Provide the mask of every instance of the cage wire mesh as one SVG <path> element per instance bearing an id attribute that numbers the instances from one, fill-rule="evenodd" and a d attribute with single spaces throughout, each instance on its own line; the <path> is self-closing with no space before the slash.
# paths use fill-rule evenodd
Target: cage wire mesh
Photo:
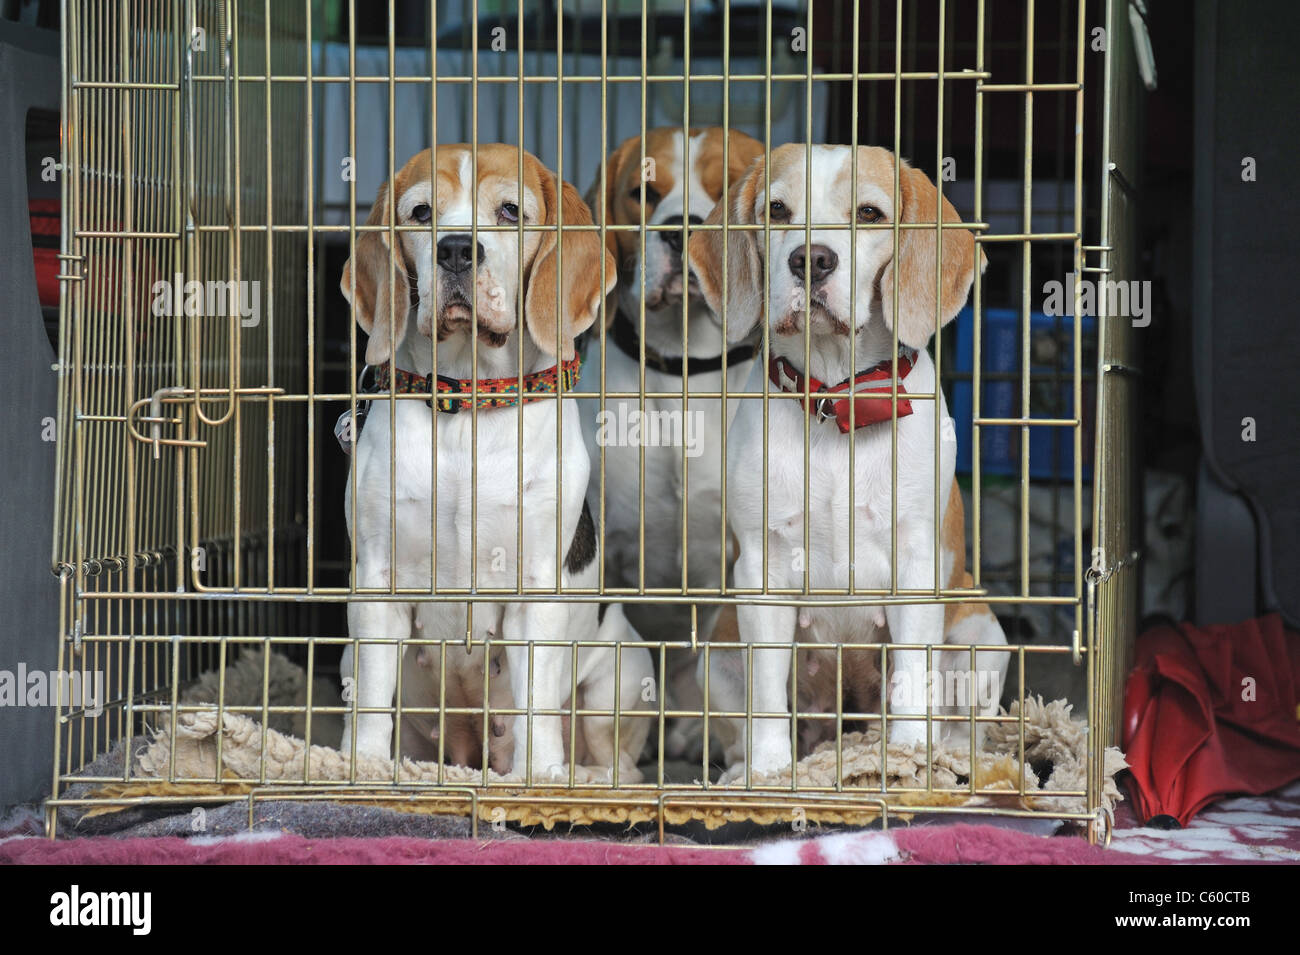
<path id="1" fill-rule="evenodd" d="M 867 822 L 917 812 L 991 812 L 1090 821 L 1099 818 L 1134 623 L 1136 559 L 1130 415 L 1135 369 L 1128 318 L 1109 315 L 1102 295 L 1093 314 L 1041 314 L 1045 280 L 1133 276 L 1133 190 L 1113 170 L 1134 167 L 1127 120 L 1135 86 L 1124 4 L 1078 0 L 1004 0 L 834 3 L 570 2 L 293 3 L 222 0 L 67 0 L 64 24 L 64 270 L 60 325 L 60 423 L 54 565 L 61 590 L 60 670 L 104 676 L 100 701 L 61 700 L 48 830 L 62 810 L 293 794 L 379 801 L 399 791 L 434 808 L 488 815 L 505 805 L 519 821 L 695 818 L 781 820 L 797 810 L 832 821 Z M 440 728 L 427 773 L 394 759 L 376 776 L 355 753 L 310 750 L 338 746 L 342 719 L 358 715 L 345 648 L 359 649 L 345 619 L 358 559 L 341 520 L 350 466 L 330 434 L 337 416 L 383 397 L 360 393 L 362 338 L 336 288 L 363 232 L 368 203 L 412 155 L 438 143 L 521 143 L 560 177 L 585 191 L 619 143 L 653 129 L 717 126 L 748 132 L 769 150 L 789 141 L 875 144 L 912 159 L 952 201 L 989 261 L 958 321 L 939 331 L 932 348 L 956 426 L 970 585 L 921 595 L 843 593 L 844 603 L 866 607 L 913 601 L 990 605 L 1009 640 L 1004 716 L 978 719 L 979 728 L 1004 727 L 1019 765 L 1026 765 L 1026 696 L 1066 697 L 1089 722 L 1083 781 L 1040 802 L 1024 771 L 993 800 L 968 765 L 946 789 L 928 763 L 919 785 L 847 785 L 840 774 L 848 726 L 881 721 L 886 702 L 846 704 L 842 688 L 855 657 L 888 672 L 892 647 L 833 647 L 835 700 L 802 721 L 829 728 L 836 761 L 833 781 L 719 784 L 722 754 L 705 727 L 731 717 L 753 723 L 752 699 L 736 714 L 702 702 L 683 710 L 655 691 L 639 715 L 651 728 L 641 781 L 576 777 L 547 785 L 498 775 L 491 764 L 493 716 L 524 714 L 531 734 L 530 701 L 494 696 L 485 653 L 478 702 L 454 707 L 443 683 L 421 716 Z M 562 592 L 557 581 L 526 594 L 563 603 L 621 602 L 631 617 L 689 607 L 688 628 L 675 639 L 645 641 L 662 686 L 670 653 L 725 653 L 695 632 L 701 613 L 773 599 L 813 608 L 815 595 L 691 588 L 616 585 L 603 571 L 596 593 Z M 170 753 L 147 769 L 136 757 L 156 733 L 215 712 L 217 729 L 203 773 Z M 695 765 L 674 766 L 663 745 L 671 722 L 705 716 Z M 390 586 L 379 597 L 454 608 L 467 594 L 431 582 L 417 593 Z M 471 772 L 449 766 L 445 731 L 458 718 L 472 721 Z M 270 768 L 271 734 L 306 743 L 290 777 Z M 426 662 L 465 652 L 465 640 L 423 640 L 411 634 Z M 605 454 L 591 463 L 598 527 L 605 528 Z M 224 729 L 240 717 L 253 726 L 251 761 Z M 598 322 L 585 346 L 596 369 L 612 344 Z M 602 400 L 600 380 L 585 374 L 579 389 Z M 475 614 L 508 600 L 506 592 L 474 603 Z M 388 708 L 403 733 L 401 686 Z M 643 218 L 634 231 L 641 246 L 656 234 Z M 581 715 L 574 674 L 569 733 Z M 975 740 L 975 708 L 958 717 Z M 555 642 L 577 659 L 577 640 Z"/>

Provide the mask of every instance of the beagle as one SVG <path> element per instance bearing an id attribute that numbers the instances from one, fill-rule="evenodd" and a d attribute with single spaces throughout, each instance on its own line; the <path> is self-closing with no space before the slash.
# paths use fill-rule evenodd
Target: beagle
<path id="1" fill-rule="evenodd" d="M 686 226 L 700 222 L 764 147 L 738 130 L 658 128 L 624 141 L 610 156 L 586 198 L 594 211 L 602 209 L 607 226 L 666 226 L 672 231 L 607 231 L 606 247 L 618 262 L 619 284 L 607 307 L 607 332 L 603 366 L 607 391 L 640 392 L 644 352 L 644 390 L 657 393 L 718 394 L 725 386 L 735 391 L 747 379 L 755 356 L 753 343 L 728 343 L 690 277 L 684 283 L 683 239 Z M 604 534 L 606 585 L 616 587 L 680 590 L 682 586 L 717 593 L 724 580 L 721 505 L 723 431 L 727 427 L 719 398 L 673 398 L 607 398 L 603 414 L 598 400 L 583 400 L 583 417 L 593 463 L 605 449 Z M 629 604 L 627 615 L 646 638 L 671 642 L 690 638 L 690 604 Z M 668 709 L 699 709 L 702 701 L 695 679 L 695 661 L 687 650 L 670 650 L 665 678 Z M 691 757 L 700 747 L 698 721 L 671 720 L 664 750 L 671 757 Z M 717 607 L 701 606 L 697 618 L 699 639 L 707 639 Z M 599 482 L 593 479 L 589 493 L 594 512 L 599 514 Z M 614 430 L 616 423 L 638 424 L 636 440 L 630 427 Z M 684 510 L 690 546 L 682 547 Z"/>
<path id="2" fill-rule="evenodd" d="M 496 711 L 513 709 L 509 669 L 504 650 L 497 648 L 488 662 L 487 689 L 488 708 L 484 710 L 484 651 L 478 646 L 469 655 L 458 647 L 448 647 L 444 654 L 439 646 L 406 647 L 401 755 L 417 760 L 438 761 L 440 737 L 442 759 L 451 764 L 480 769 L 483 763 L 483 714 L 489 719 L 488 766 L 504 776 L 513 770 L 515 734 L 508 716 Z M 619 783 L 635 784 L 644 778 L 637 765 L 652 726 L 650 719 L 624 715 L 648 709 L 644 689 L 654 680 L 650 654 L 639 643 L 640 637 L 628 626 L 620 604 L 603 607 L 600 638 L 606 645 L 579 649 L 578 698 L 576 710 L 618 711 L 621 717 L 618 743 Z M 575 780 L 593 781 L 592 767 L 612 767 L 614 758 L 613 722 L 602 717 L 579 715 L 576 732 L 571 737 L 568 713 L 560 718 L 565 753 L 576 765 Z M 477 709 L 480 713 L 444 713 L 440 724 L 438 712 L 406 712 L 412 709 L 437 710 L 444 686 L 447 709 Z M 624 643 L 620 662 L 615 644 Z M 568 692 L 561 708 L 571 709 Z M 445 680 L 442 674 L 442 660 L 447 660 Z"/>
<path id="3" fill-rule="evenodd" d="M 937 272 L 936 214 L 941 200 L 926 175 L 882 148 L 787 144 L 757 159 L 705 222 L 720 227 L 725 213 L 740 230 L 698 229 L 689 235 L 688 256 L 713 313 L 726 315 L 729 338 L 740 341 L 765 319 L 770 327 L 770 365 L 756 364 L 746 391 L 769 391 L 769 402 L 742 399 L 728 438 L 728 519 L 740 545 L 733 580 L 737 589 L 787 589 L 826 588 L 890 591 L 883 615 L 892 642 L 916 648 L 939 644 L 944 640 L 944 608 L 923 598 L 948 579 L 955 553 L 935 544 L 950 495 L 936 500 L 933 489 L 953 485 L 956 439 L 926 346 L 937 327 L 955 317 L 968 295 L 976 265 L 976 242 L 965 228 L 942 229 L 941 272 Z M 756 603 L 738 605 L 739 636 L 754 646 L 753 711 L 777 715 L 752 719 L 752 734 L 727 778 L 782 770 L 792 761 L 788 651 L 760 651 L 763 644 L 790 643 L 802 631 L 825 643 L 870 643 L 879 624 L 879 606 L 794 607 Z M 901 649 L 891 653 L 889 739 L 917 747 L 927 743 L 926 650 Z M 943 198 L 941 223 L 961 222 L 951 204 Z M 898 380 L 896 422 L 891 391 L 896 361 Z M 810 466 L 805 500 L 805 454 Z M 805 509 L 810 523 L 805 553 Z"/>
<path id="4" fill-rule="evenodd" d="M 397 597 L 349 602 L 348 617 L 357 659 L 344 658 L 344 679 L 355 679 L 356 725 L 348 713 L 341 746 L 390 756 L 400 642 L 417 628 L 425 639 L 464 641 L 468 629 L 475 642 L 497 638 L 530 641 L 504 650 L 514 707 L 534 712 L 515 717 L 512 767 L 529 780 L 567 778 L 560 717 L 535 712 L 558 709 L 570 693 L 571 650 L 547 642 L 616 637 L 615 629 L 599 627 L 597 604 L 538 600 L 462 603 L 404 600 L 400 592 L 465 589 L 545 592 L 597 588 L 598 544 L 585 498 L 590 467 L 574 400 L 562 394 L 578 379 L 574 338 L 590 325 L 616 280 L 615 263 L 600 245 L 589 210 L 571 185 L 561 182 L 534 157 L 505 144 L 442 145 L 415 155 L 382 187 L 342 274 L 341 287 L 368 338 L 365 360 L 379 372 L 365 427 L 357 438 L 344 510 L 356 553 L 354 587 Z M 593 676 L 580 653 L 578 670 Z M 624 658 L 649 652 L 636 646 Z M 523 329 L 515 321 L 522 302 Z"/>

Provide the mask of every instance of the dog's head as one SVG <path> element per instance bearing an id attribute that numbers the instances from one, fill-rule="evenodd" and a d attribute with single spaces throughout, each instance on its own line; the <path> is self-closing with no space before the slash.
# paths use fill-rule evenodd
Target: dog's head
<path id="1" fill-rule="evenodd" d="M 740 131 L 713 127 L 702 129 L 661 128 L 649 130 L 644 138 L 644 160 L 641 136 L 626 139 L 608 158 L 604 172 L 604 191 L 599 176 L 586 197 L 594 210 L 604 206 L 606 225 L 640 225 L 643 207 L 646 225 L 679 227 L 683 230 L 648 231 L 644 242 L 645 306 L 652 311 L 680 305 L 683 296 L 697 293 L 693 287 L 683 288 L 682 252 L 685 226 L 701 222 L 722 196 L 724 181 L 737 182 L 754 158 L 762 154 L 763 145 Z M 618 260 L 621 279 L 620 293 L 629 311 L 637 312 L 641 290 L 641 236 L 633 231 L 607 231 L 606 247 Z"/>
<path id="2" fill-rule="evenodd" d="M 759 156 L 705 221 L 709 225 L 721 225 L 726 212 L 730 225 L 877 225 L 902 224 L 895 257 L 893 229 L 813 229 L 771 230 L 769 249 L 762 230 L 695 230 L 689 239 L 689 260 L 711 309 L 720 315 L 725 302 L 729 338 L 736 341 L 746 336 L 763 316 L 765 284 L 774 334 L 802 335 L 806 309 L 811 317 L 811 335 L 848 335 L 876 314 L 909 346 L 923 349 L 938 326 L 953 319 L 964 303 L 974 278 L 975 243 L 968 229 L 942 229 L 942 271 L 936 283 L 936 222 L 962 221 L 945 197 L 940 210 L 938 192 L 925 174 L 899 160 L 898 204 L 894 201 L 895 156 L 880 147 L 858 147 L 856 197 L 852 188 L 854 154 L 850 147 L 791 144 L 772 150 L 770 174 Z M 727 263 L 726 290 L 723 286 L 723 260 Z"/>
<path id="3" fill-rule="evenodd" d="M 471 145 L 445 145 L 416 154 L 379 192 L 365 225 L 379 228 L 358 234 L 354 255 L 343 268 L 341 286 L 361 327 L 370 335 L 365 360 L 372 365 L 387 361 L 407 334 L 408 313 L 414 311 L 419 335 L 441 339 L 470 330 L 475 305 L 480 344 L 501 348 L 515 329 L 519 297 L 523 296 L 526 329 L 541 351 L 572 358 L 574 337 L 595 321 L 601 298 L 613 288 L 617 278 L 615 261 L 602 248 L 596 231 L 570 231 L 569 226 L 593 226 L 590 211 L 571 184 L 561 182 L 531 154 L 503 144 L 479 144 L 476 160 Z M 563 239 L 555 231 L 518 231 L 514 228 L 471 233 L 471 227 L 557 226 L 563 217 Z M 389 233 L 389 223 L 416 228 Z M 601 285 L 603 255 L 605 286 Z"/>

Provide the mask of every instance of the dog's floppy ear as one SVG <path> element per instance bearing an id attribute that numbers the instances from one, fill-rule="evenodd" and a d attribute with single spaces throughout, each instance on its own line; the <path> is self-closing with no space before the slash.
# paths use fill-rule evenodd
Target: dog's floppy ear
<path id="1" fill-rule="evenodd" d="M 936 258 L 938 246 L 933 228 L 899 230 L 897 261 L 892 260 L 882 269 L 879 285 L 884 318 L 888 327 L 894 328 L 894 284 L 898 284 L 898 339 L 912 348 L 924 349 L 938 326 L 950 322 L 964 305 L 973 281 L 975 264 L 975 241 L 970 231 L 963 229 L 942 229 L 942 271 L 936 300 Z M 902 223 L 935 224 L 937 190 L 926 175 L 900 161 L 901 180 L 899 190 Z M 945 195 L 942 201 L 942 222 L 961 222 L 960 217 Z M 980 249 L 981 272 L 988 260 Z"/>
<path id="2" fill-rule="evenodd" d="M 708 306 L 721 322 L 725 310 L 728 339 L 738 341 L 746 337 L 763 317 L 763 296 L 764 274 L 760 252 L 762 233 L 751 229 L 723 231 L 719 229 L 689 231 L 687 239 L 688 259 Z M 763 186 L 765 159 L 760 155 L 754 160 L 741 178 L 731 184 L 729 194 L 716 204 L 703 224 L 709 226 L 721 226 L 726 212 L 729 226 L 757 224 L 754 207 L 758 192 Z M 725 290 L 723 271 L 724 258 L 726 262 Z"/>
<path id="3" fill-rule="evenodd" d="M 603 192 L 599 172 L 584 198 L 597 224 L 599 224 L 599 211 L 603 206 L 606 224 L 616 224 L 615 199 L 627 165 L 639 157 L 639 136 L 633 136 L 621 143 L 605 160 L 605 180 Z M 620 253 L 618 232 L 607 232 L 605 238 L 606 249 L 618 260 Z"/>
<path id="4" fill-rule="evenodd" d="M 360 233 L 356 239 L 354 256 L 345 263 L 340 284 L 341 290 L 352 307 L 356 321 L 369 336 L 365 358 L 368 364 L 377 365 L 390 360 L 396 346 L 404 338 L 410 303 L 410 289 L 406 262 L 399 234 L 393 247 L 389 242 L 389 232 L 385 230 Z M 381 188 L 366 221 L 366 226 L 387 226 L 389 222 L 390 185 L 386 182 Z M 355 299 L 352 293 L 355 280 Z"/>
<path id="5" fill-rule="evenodd" d="M 599 210 L 603 208 L 606 226 L 617 224 L 614 199 L 620 187 L 627 163 L 636 159 L 639 154 L 638 144 L 640 136 L 633 136 L 626 140 L 610 154 L 604 165 L 605 184 L 602 192 L 600 171 L 584 198 L 597 225 L 600 220 Z M 620 239 L 626 242 L 628 238 L 634 238 L 633 234 L 607 230 L 605 237 L 605 247 L 616 263 L 616 268 L 620 266 L 622 255 Z M 610 300 L 606 307 L 606 325 L 612 324 L 616 311 L 616 301 Z"/>
<path id="6" fill-rule="evenodd" d="M 728 181 L 733 185 L 744 177 L 751 164 L 765 155 L 764 144 L 738 129 L 731 129 L 727 131 L 729 141 L 727 146 L 728 170 Z"/>
<path id="7" fill-rule="evenodd" d="M 594 226 L 590 210 L 570 183 L 557 183 L 554 175 L 538 165 L 542 196 L 546 208 L 545 225 L 559 225 L 559 209 L 563 210 L 563 238 L 556 231 L 544 233 L 529 275 L 525 300 L 525 318 L 529 334 L 544 352 L 554 356 L 558 339 L 563 359 L 573 358 L 575 337 L 590 326 L 598 316 L 601 299 L 613 289 L 617 281 L 617 263 L 602 243 L 598 232 L 589 230 L 571 231 L 570 226 Z M 561 314 L 557 314 L 557 286 L 560 290 L 559 301 Z M 605 285 L 601 284 L 602 261 L 604 265 Z"/>

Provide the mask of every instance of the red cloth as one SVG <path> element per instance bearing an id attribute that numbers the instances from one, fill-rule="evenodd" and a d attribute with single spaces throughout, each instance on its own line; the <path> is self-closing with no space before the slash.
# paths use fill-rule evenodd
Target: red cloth
<path id="1" fill-rule="evenodd" d="M 1154 627 L 1138 637 L 1135 664 L 1125 691 L 1123 746 L 1132 774 L 1129 787 L 1140 819 L 1167 814 L 1183 826 L 1205 806 L 1230 793 L 1263 794 L 1300 778 L 1300 634 L 1286 630 L 1277 614 L 1238 624 L 1198 628 L 1190 625 Z"/>

